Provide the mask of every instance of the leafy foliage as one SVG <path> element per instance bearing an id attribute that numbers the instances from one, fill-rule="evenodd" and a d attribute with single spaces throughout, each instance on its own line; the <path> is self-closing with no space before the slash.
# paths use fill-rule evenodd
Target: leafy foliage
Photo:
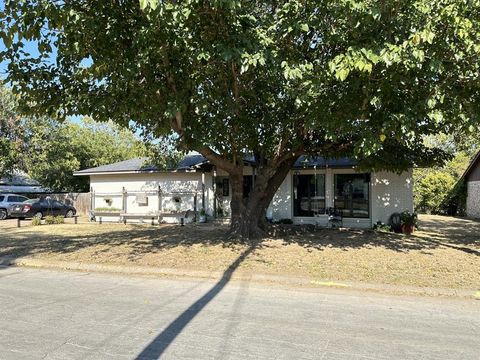
<path id="1" fill-rule="evenodd" d="M 19 155 L 22 149 L 22 124 L 21 126 L 22 118 L 15 112 L 16 101 L 13 94 L 0 86 L 0 177 L 11 174 L 16 165 L 19 160 Z"/>
<path id="2" fill-rule="evenodd" d="M 446 152 L 450 154 L 450 160 L 442 164 L 438 164 L 429 168 L 414 169 L 414 198 L 417 211 L 424 213 L 456 215 L 461 215 L 465 213 L 466 195 L 466 191 L 465 184 L 461 181 L 461 177 L 468 166 L 473 156 L 477 153 L 478 143 L 475 136 L 469 137 L 459 137 L 452 135 L 439 134 L 425 139 L 426 146 L 433 146 L 441 148 Z"/>
<path id="3" fill-rule="evenodd" d="M 254 155 L 259 165 L 259 178 L 251 195 L 243 200 L 241 180 L 233 181 L 234 214 L 254 213 L 244 207 L 265 209 L 276 188 L 295 158 L 303 154 L 321 154 L 325 156 L 354 156 L 364 168 L 402 171 L 414 164 L 423 166 L 444 161 L 443 152 L 424 145 L 422 136 L 457 131 L 461 134 L 478 129 L 480 45 L 480 0 L 408 1 L 358 0 L 314 1 L 287 0 L 272 2 L 228 0 L 186 1 L 125 0 L 120 7 L 115 1 L 73 0 L 68 2 L 27 1 L 8 1 L 0 15 L 0 29 L 6 48 L 0 55 L 8 64 L 8 80 L 16 93 L 22 94 L 22 109 L 32 114 L 57 118 L 80 114 L 90 115 L 96 120 L 112 119 L 123 126 L 132 121 L 155 138 L 176 133 L 178 147 L 183 150 L 196 150 L 236 178 L 240 178 L 244 155 Z M 31 41 L 37 45 L 38 53 L 27 53 L 25 45 Z"/>

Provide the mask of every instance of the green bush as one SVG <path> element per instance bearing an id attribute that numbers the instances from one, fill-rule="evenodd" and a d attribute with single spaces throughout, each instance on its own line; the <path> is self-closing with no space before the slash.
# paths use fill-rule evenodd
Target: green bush
<path id="1" fill-rule="evenodd" d="M 417 179 L 414 185 L 414 193 L 416 208 L 418 212 L 424 213 L 441 214 L 445 212 L 445 205 L 451 193 L 455 186 L 456 181 L 454 177 L 448 173 L 440 170 L 432 170 L 425 174 L 424 176 Z"/>
<path id="2" fill-rule="evenodd" d="M 37 217 L 34 217 L 32 220 L 32 224 L 33 226 L 37 226 L 41 225 L 41 219 Z"/>
<path id="3" fill-rule="evenodd" d="M 46 216 L 45 219 L 45 223 L 49 225 L 54 224 L 55 224 L 55 217 L 53 216 Z"/>
<path id="4" fill-rule="evenodd" d="M 54 219 L 54 224 L 64 224 L 65 222 L 65 218 L 62 216 L 55 216 Z"/>

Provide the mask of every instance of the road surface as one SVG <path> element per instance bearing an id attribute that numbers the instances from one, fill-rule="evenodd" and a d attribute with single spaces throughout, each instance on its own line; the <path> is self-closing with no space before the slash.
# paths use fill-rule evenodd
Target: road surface
<path id="1" fill-rule="evenodd" d="M 0 268 L 0 359 L 270 359 L 480 359 L 480 301 L 421 297 L 401 297 L 328 289 L 291 289 L 244 282 L 230 282 L 228 277 L 219 282 L 163 279 L 18 268 Z"/>

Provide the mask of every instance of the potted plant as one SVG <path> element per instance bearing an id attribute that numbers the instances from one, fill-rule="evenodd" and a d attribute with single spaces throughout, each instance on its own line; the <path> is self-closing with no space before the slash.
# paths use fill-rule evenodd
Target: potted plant
<path id="1" fill-rule="evenodd" d="M 414 231 L 415 227 L 417 227 L 417 224 L 418 218 L 416 213 L 410 213 L 408 210 L 401 213 L 401 222 L 402 232 L 405 234 L 412 234 Z"/>
<path id="2" fill-rule="evenodd" d="M 202 223 L 206 223 L 207 219 L 206 212 L 204 208 L 201 208 L 199 212 L 199 222 Z"/>

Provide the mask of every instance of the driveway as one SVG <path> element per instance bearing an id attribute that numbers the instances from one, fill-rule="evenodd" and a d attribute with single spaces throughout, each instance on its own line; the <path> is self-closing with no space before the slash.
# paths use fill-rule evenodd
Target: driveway
<path id="1" fill-rule="evenodd" d="M 0 358 L 5 359 L 302 359 L 478 359 L 480 352 L 480 301 L 454 299 L 397 297 L 330 289 L 295 289 L 251 284 L 247 281 L 230 283 L 228 273 L 220 282 L 162 279 L 17 268 L 0 268 Z"/>

